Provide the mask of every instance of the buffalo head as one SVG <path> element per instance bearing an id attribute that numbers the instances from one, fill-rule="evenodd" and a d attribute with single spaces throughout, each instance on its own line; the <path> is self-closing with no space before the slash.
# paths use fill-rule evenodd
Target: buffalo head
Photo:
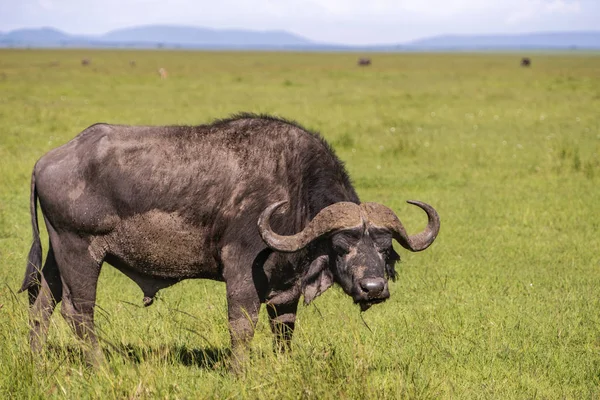
<path id="1" fill-rule="evenodd" d="M 402 224 L 392 210 L 378 203 L 363 203 L 339 202 L 322 209 L 302 231 L 294 235 L 288 236 L 279 235 L 271 229 L 269 221 L 273 213 L 286 201 L 273 204 L 266 208 L 261 215 L 258 222 L 261 237 L 271 249 L 282 252 L 297 252 L 312 243 L 319 243 L 317 252 L 303 279 L 303 291 L 305 302 L 309 302 L 324 291 L 335 282 L 365 310 L 374 304 L 389 299 L 388 280 L 396 278 L 394 266 L 399 257 L 392 247 L 393 238 L 403 247 L 414 252 L 421 251 L 430 246 L 437 236 L 440 226 L 439 215 L 430 205 L 416 201 L 408 201 L 424 210 L 428 216 L 428 225 L 424 231 L 412 236 L 408 236 Z"/>

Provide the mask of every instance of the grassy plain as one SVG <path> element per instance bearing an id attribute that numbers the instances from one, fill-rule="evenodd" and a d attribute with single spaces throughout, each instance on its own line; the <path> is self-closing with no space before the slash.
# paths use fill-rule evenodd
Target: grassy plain
<path id="1" fill-rule="evenodd" d="M 356 67 L 356 54 L 232 53 L 149 51 L 69 51 L 1 50 L 0 55 L 0 398 L 290 398 L 340 399 L 369 398 L 543 398 L 600 399 L 600 56 L 596 54 L 533 54 L 531 68 L 521 68 L 519 54 L 372 54 L 372 67 Z M 404 201 L 418 198 L 438 208 L 443 226 L 435 245 L 423 253 L 400 251 L 399 280 L 391 285 L 391 299 L 362 315 L 339 288 L 330 289 L 311 306 L 300 308 L 292 354 L 274 356 L 266 312 L 262 312 L 246 374 L 236 378 L 226 371 L 222 357 L 229 347 L 224 284 L 208 281 L 186 281 L 164 291 L 153 307 L 142 308 L 142 294 L 132 282 L 106 264 L 101 274 L 96 320 L 110 364 L 100 371 L 86 370 L 76 340 L 57 311 L 53 317 L 47 353 L 29 354 L 26 295 L 17 295 L 32 237 L 28 210 L 30 174 L 35 161 L 48 150 L 62 144 L 94 122 L 133 124 L 200 124 L 240 111 L 265 112 L 290 118 L 324 134 L 344 161 L 363 200 L 381 202 L 395 209 L 411 233 L 425 226 L 424 214 Z M 157 69 L 167 68 L 169 79 L 159 80 Z M 81 58 L 91 58 L 91 66 L 81 67 Z"/>

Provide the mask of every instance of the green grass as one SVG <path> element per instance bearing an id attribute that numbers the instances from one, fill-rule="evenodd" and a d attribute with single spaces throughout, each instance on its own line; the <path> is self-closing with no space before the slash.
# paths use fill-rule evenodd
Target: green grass
<path id="1" fill-rule="evenodd" d="M 600 398 L 600 57 L 595 54 L 534 54 L 532 68 L 520 68 L 520 54 L 372 54 L 373 66 L 359 69 L 356 54 L 230 53 L 147 51 L 1 51 L 0 56 L 0 398 L 353 398 L 548 398 Z M 272 338 L 263 309 L 245 374 L 239 378 L 228 373 L 223 361 L 229 345 L 224 284 L 208 281 L 186 281 L 163 291 L 153 307 L 141 308 L 142 295 L 135 284 L 106 264 L 102 272 L 98 292 L 97 325 L 110 363 L 98 372 L 86 368 L 77 342 L 57 311 L 52 320 L 48 351 L 33 355 L 28 351 L 27 296 L 15 294 L 21 282 L 31 239 L 29 212 L 29 181 L 34 162 L 51 148 L 61 145 L 94 122 L 137 124 L 200 124 L 241 111 L 263 112 L 291 118 L 323 134 L 345 162 L 362 200 L 381 202 L 395 209 L 411 233 L 426 225 L 424 214 L 404 201 L 413 198 L 433 204 L 442 216 L 442 230 L 435 244 L 424 253 L 402 253 L 398 282 L 391 284 L 391 299 L 363 314 L 338 288 L 330 289 L 310 307 L 300 307 L 292 354 L 272 354 Z M 166 67 L 170 78 L 161 81 L 156 70 Z M 91 58 L 91 66 L 80 66 L 81 58 Z"/>

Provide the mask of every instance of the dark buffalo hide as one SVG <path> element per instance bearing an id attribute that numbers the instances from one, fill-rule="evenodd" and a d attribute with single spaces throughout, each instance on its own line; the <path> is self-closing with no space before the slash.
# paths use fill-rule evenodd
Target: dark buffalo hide
<path id="1" fill-rule="evenodd" d="M 29 256 L 26 274 L 21 290 L 28 291 L 31 304 L 31 345 L 36 350 L 44 344 L 50 317 L 57 303 L 62 301 L 62 314 L 80 337 L 91 343 L 87 355 L 92 364 L 102 361 L 93 322 L 96 288 L 102 264 L 109 263 L 140 285 L 145 305 L 150 305 L 157 292 L 184 279 L 201 278 L 225 282 L 234 360 L 238 359 L 252 336 L 261 303 L 266 304 L 278 348 L 285 349 L 291 340 L 299 298 L 308 303 L 336 282 L 364 310 L 389 298 L 388 279 L 395 279 L 394 264 L 399 258 L 392 246 L 392 238 L 411 251 L 421 251 L 432 243 L 440 229 L 436 210 L 421 202 L 411 202 L 426 211 L 429 221 L 426 230 L 409 237 L 393 211 L 378 203 L 361 203 L 341 162 L 320 135 L 308 131 L 295 123 L 274 117 L 244 114 L 208 125 L 192 126 L 133 126 L 97 124 L 86 129 L 68 143 L 47 153 L 36 163 L 31 180 L 31 210 L 34 241 Z M 49 235 L 49 248 L 45 265 L 41 266 L 42 253 L 37 218 L 38 199 Z"/>

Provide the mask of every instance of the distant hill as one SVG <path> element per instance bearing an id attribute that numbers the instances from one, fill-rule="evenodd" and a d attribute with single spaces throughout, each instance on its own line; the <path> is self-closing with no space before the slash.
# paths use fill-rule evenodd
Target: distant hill
<path id="1" fill-rule="evenodd" d="M 112 31 L 99 37 L 100 41 L 147 43 L 159 43 L 172 45 L 193 46 L 200 46 L 204 45 L 215 46 L 300 46 L 312 44 L 312 42 L 302 37 L 283 31 L 260 31 L 238 30 L 218 30 L 202 28 L 177 26 L 144 26 L 123 29 Z"/>
<path id="2" fill-rule="evenodd" d="M 438 36 L 395 45 L 352 46 L 317 43 L 298 35 L 283 31 L 221 30 L 194 27 L 159 25 L 151 25 L 115 30 L 102 35 L 71 35 L 52 28 L 22 29 L 0 34 L 0 47 L 46 47 L 157 48 L 224 49 L 243 49 L 248 50 L 273 49 L 320 51 L 446 51 L 507 50 L 532 49 L 547 49 L 552 50 L 583 49 L 600 50 L 600 31 L 580 32 L 552 32 L 511 35 L 449 36 Z"/>
<path id="3" fill-rule="evenodd" d="M 470 50 L 503 49 L 568 49 L 572 48 L 591 49 L 600 49 L 600 31 L 591 31 L 589 32 L 546 32 L 512 35 L 486 35 L 474 36 L 466 35 L 462 36 L 452 35 L 438 36 L 419 40 L 408 43 L 405 47 L 422 49 L 443 50 Z"/>
<path id="4" fill-rule="evenodd" d="M 15 30 L 4 34 L 0 33 L 0 42 L 5 43 L 23 43 L 24 45 L 28 45 L 32 43 L 58 43 L 66 40 L 70 40 L 72 36 L 52 28 L 41 28 L 37 29 L 25 29 Z"/>
<path id="5" fill-rule="evenodd" d="M 152 25 L 114 30 L 102 35 L 89 36 L 68 34 L 52 28 L 26 29 L 15 30 L 7 33 L 0 33 L 0 47 L 129 47 L 136 48 L 159 47 L 208 48 L 274 48 L 319 46 L 309 40 L 285 31 L 218 30 L 192 27 Z"/>

